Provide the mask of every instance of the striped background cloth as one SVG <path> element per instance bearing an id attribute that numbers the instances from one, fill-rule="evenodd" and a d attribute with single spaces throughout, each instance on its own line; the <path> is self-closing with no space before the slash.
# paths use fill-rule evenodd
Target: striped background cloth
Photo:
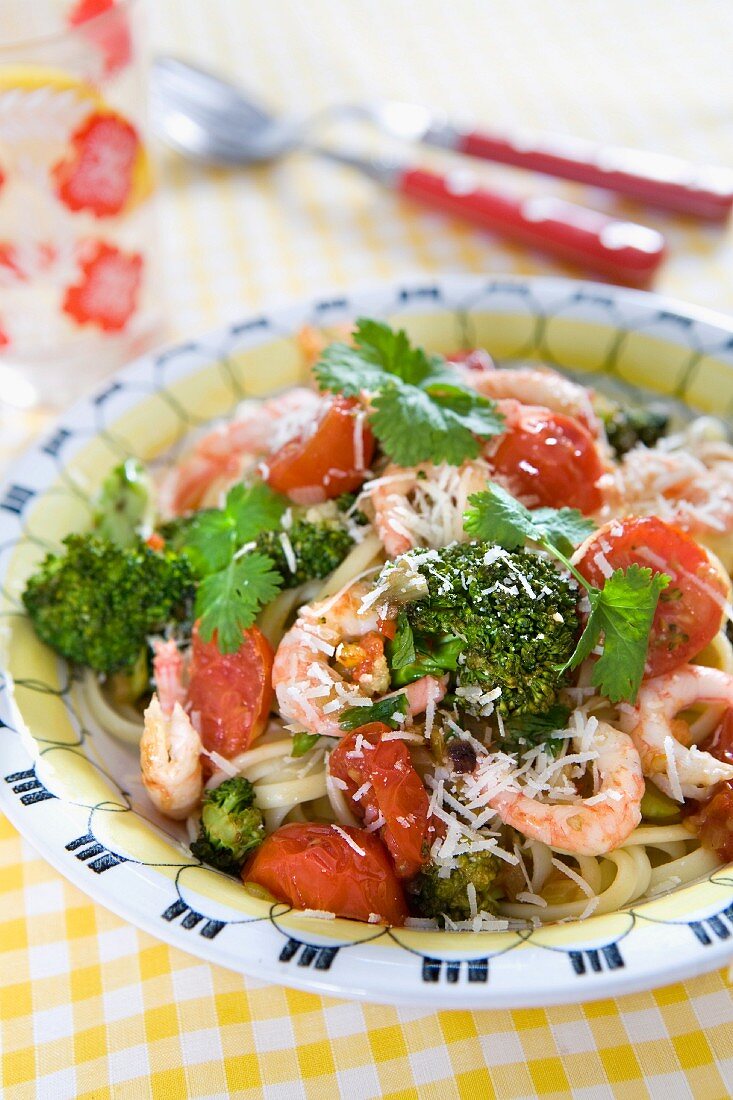
<path id="1" fill-rule="evenodd" d="M 3 1097 L 7 1100 L 93 1098 L 265 1097 L 436 1098 L 605 1097 L 722 1100 L 733 1093 L 733 1011 L 725 972 L 617 1000 L 542 1010 L 434 1013 L 428 1005 L 410 1010 L 359 1005 L 271 986 L 222 970 L 161 944 L 90 901 L 42 861 L 0 817 L 0 1040 Z M 338 100 L 384 96 L 411 100 L 500 127 L 527 125 L 733 165 L 733 83 L 730 64 L 733 7 L 722 0 L 482 0 L 205 0 L 156 0 L 150 2 L 154 47 L 214 65 L 249 86 L 278 111 L 306 112 Z M 239 173 L 204 171 L 171 159 L 162 160 L 159 204 L 163 279 L 172 337 L 192 335 L 263 305 L 396 275 L 435 271 L 572 273 L 470 229 L 410 206 L 344 170 L 297 155 Z M 642 220 L 666 233 L 672 251 L 657 288 L 681 298 L 728 311 L 733 308 L 733 266 L 729 233 L 647 211 L 576 187 L 486 166 L 485 181 L 534 193 L 553 193 Z M 3 422 L 1 458 L 38 420 Z M 354 143 L 374 149 L 369 135 L 354 134 Z M 422 162 L 445 163 L 441 154 L 421 155 Z"/>

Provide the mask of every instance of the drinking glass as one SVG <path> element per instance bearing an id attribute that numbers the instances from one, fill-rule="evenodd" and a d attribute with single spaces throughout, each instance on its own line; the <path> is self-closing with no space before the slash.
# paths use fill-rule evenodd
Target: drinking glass
<path id="1" fill-rule="evenodd" d="M 0 403 L 62 405 L 149 344 L 161 324 L 154 288 L 156 251 L 152 201 L 153 181 L 146 129 L 146 60 L 143 0 L 0 0 Z"/>

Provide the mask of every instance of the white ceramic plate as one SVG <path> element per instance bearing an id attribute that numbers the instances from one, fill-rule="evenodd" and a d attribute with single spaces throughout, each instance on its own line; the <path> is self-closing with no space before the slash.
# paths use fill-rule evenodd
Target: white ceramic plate
<path id="1" fill-rule="evenodd" d="M 381 928 L 342 920 L 320 922 L 250 897 L 236 882 L 194 862 L 163 820 L 154 816 L 139 785 L 135 753 L 89 723 L 64 665 L 39 643 L 20 609 L 19 594 L 33 565 L 69 531 L 89 524 L 89 500 L 108 468 L 130 453 L 147 461 L 171 459 L 190 429 L 230 412 L 243 396 L 263 394 L 301 380 L 305 371 L 294 335 L 306 323 L 327 328 L 360 316 L 383 317 L 406 327 L 414 339 L 436 352 L 481 344 L 502 360 L 534 358 L 580 371 L 602 372 L 621 385 L 641 386 L 730 418 L 733 411 L 733 321 L 643 293 L 563 280 L 460 276 L 411 280 L 309 302 L 253 317 L 192 342 L 141 358 L 73 409 L 16 464 L 0 494 L 0 667 L 0 807 L 51 864 L 94 899 L 158 937 L 207 960 L 265 979 L 323 993 L 391 1003 L 428 1003 L 434 1007 L 514 1007 L 590 1000 L 671 982 L 723 965 L 733 949 L 733 868 L 720 869 L 702 882 L 617 913 L 528 932 L 457 934 Z"/>

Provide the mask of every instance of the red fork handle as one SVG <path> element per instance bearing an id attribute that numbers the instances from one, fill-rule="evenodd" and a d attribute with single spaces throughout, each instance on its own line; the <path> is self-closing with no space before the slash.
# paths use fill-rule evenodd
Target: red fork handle
<path id="1" fill-rule="evenodd" d="M 625 195 L 647 204 L 713 221 L 725 221 L 733 207 L 733 171 L 721 167 L 696 165 L 678 158 L 617 147 L 604 147 L 579 139 L 550 135 L 525 140 L 475 131 L 459 133 L 454 149 L 470 156 L 523 168 L 601 188 Z"/>
<path id="2" fill-rule="evenodd" d="M 443 176 L 419 169 L 404 170 L 396 183 L 399 192 L 430 206 L 462 218 L 488 230 L 561 259 L 603 274 L 618 282 L 637 287 L 645 287 L 650 283 L 665 254 L 664 239 L 660 233 L 647 227 L 611 218 L 603 214 L 551 197 L 519 198 L 481 188 L 471 173 L 457 172 Z"/>

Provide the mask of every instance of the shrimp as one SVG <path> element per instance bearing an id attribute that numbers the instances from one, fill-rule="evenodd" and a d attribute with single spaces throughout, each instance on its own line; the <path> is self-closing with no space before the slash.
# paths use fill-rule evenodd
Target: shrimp
<path id="1" fill-rule="evenodd" d="M 639 755 L 630 737 L 604 722 L 599 722 L 593 737 L 592 748 L 599 752 L 594 764 L 601 783 L 593 798 L 570 804 L 544 803 L 517 790 L 503 790 L 492 795 L 487 801 L 504 823 L 516 829 L 525 836 L 567 853 L 592 856 L 602 855 L 620 846 L 641 821 L 641 800 L 645 789 Z M 582 738 L 574 738 L 576 750 Z"/>
<path id="2" fill-rule="evenodd" d="M 182 683 L 182 659 L 174 641 L 155 643 L 154 677 L 157 688 L 144 715 L 144 729 L 140 744 L 140 756 L 142 781 L 153 803 L 162 814 L 173 819 L 182 819 L 188 816 L 200 802 L 203 789 L 203 777 L 200 756 L 202 749 L 200 737 L 184 709 L 185 693 Z"/>
<path id="3" fill-rule="evenodd" d="M 414 467 L 388 466 L 381 477 L 365 485 L 363 494 L 373 505 L 377 532 L 389 557 L 396 557 L 416 546 L 439 548 L 464 539 L 463 518 L 469 496 L 485 487 L 492 471 L 484 460 L 465 461 L 460 467 L 425 463 Z"/>
<path id="4" fill-rule="evenodd" d="M 336 597 L 302 608 L 295 624 L 284 636 L 276 653 L 273 668 L 273 683 L 280 713 L 286 720 L 297 723 L 310 732 L 328 736 L 342 736 L 344 732 L 339 725 L 339 714 L 345 707 L 367 705 L 371 696 L 384 693 L 389 686 L 389 674 L 383 653 L 368 662 L 368 669 L 348 682 L 329 662 L 333 657 L 338 663 L 343 653 L 346 667 L 351 666 L 354 647 L 349 641 L 375 635 L 380 614 L 373 606 L 364 608 L 363 600 L 373 590 L 366 583 L 357 583 Z M 427 676 L 405 688 L 410 716 L 425 708 L 429 700 L 438 701 L 445 693 L 446 681 Z"/>
<path id="5" fill-rule="evenodd" d="M 495 399 L 513 399 L 527 405 L 542 406 L 551 410 L 580 420 L 594 437 L 598 437 L 601 430 L 600 422 L 593 408 L 589 390 L 550 369 L 522 368 L 501 368 L 481 372 L 462 370 L 461 375 L 463 381 L 484 396 Z"/>
<path id="6" fill-rule="evenodd" d="M 699 702 L 722 703 L 733 708 L 733 676 L 715 668 L 693 665 L 686 665 L 667 674 L 650 679 L 642 685 L 633 716 L 628 720 L 631 736 L 640 754 L 643 770 L 665 793 L 679 801 L 680 788 L 683 798 L 705 797 L 705 792 L 720 781 L 733 778 L 733 765 L 719 761 L 708 752 L 682 744 L 678 738 L 681 726 L 674 720 L 677 714 Z M 670 780 L 670 763 L 672 759 L 675 776 Z"/>
<path id="7" fill-rule="evenodd" d="M 297 387 L 266 401 L 247 403 L 234 420 L 218 426 L 200 438 L 186 458 L 174 468 L 162 483 L 159 496 L 161 511 L 166 515 L 179 515 L 199 507 L 215 485 L 223 488 L 241 478 L 248 464 L 254 466 L 256 459 L 271 454 L 300 431 L 310 420 L 315 422 L 323 397 L 305 387 Z"/>

